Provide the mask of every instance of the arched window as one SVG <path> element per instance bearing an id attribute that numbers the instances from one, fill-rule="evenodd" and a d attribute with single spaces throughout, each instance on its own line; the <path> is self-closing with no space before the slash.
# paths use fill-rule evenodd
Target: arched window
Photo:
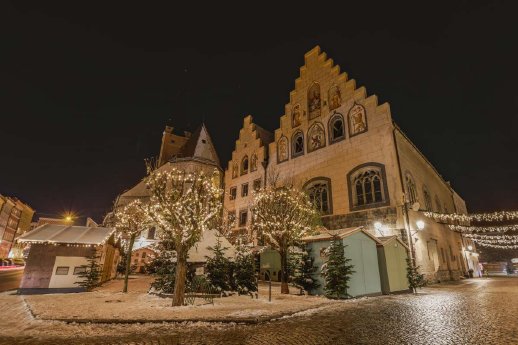
<path id="1" fill-rule="evenodd" d="M 436 207 L 435 211 L 438 213 L 442 213 L 441 205 L 439 197 L 436 194 L 435 197 L 435 203 Z"/>
<path id="2" fill-rule="evenodd" d="M 426 210 L 429 211 L 433 211 L 432 205 L 432 201 L 431 196 L 426 186 L 423 185 L 423 194 L 425 205 Z"/>
<path id="3" fill-rule="evenodd" d="M 335 113 L 331 118 L 329 122 L 329 141 L 330 143 L 334 143 L 341 140 L 345 138 L 345 133 L 344 122 L 343 118 L 341 114 Z"/>
<path id="4" fill-rule="evenodd" d="M 325 133 L 324 128 L 322 124 L 318 122 L 316 122 L 309 128 L 308 132 L 308 136 L 307 138 L 308 142 L 307 149 L 308 152 L 312 152 L 323 147 L 325 147 L 326 143 L 325 142 Z"/>
<path id="5" fill-rule="evenodd" d="M 307 193 L 311 201 L 319 211 L 323 214 L 332 214 L 331 195 L 331 183 L 329 178 L 319 177 L 320 178 L 315 178 L 309 181 L 304 185 L 304 189 Z"/>
<path id="6" fill-rule="evenodd" d="M 304 154 L 304 136 L 302 132 L 301 131 L 297 131 L 292 137 L 292 157 L 296 157 Z"/>
<path id="7" fill-rule="evenodd" d="M 377 163 L 365 163 L 352 170 L 348 175 L 349 197 L 351 210 L 357 210 L 388 205 L 389 203 L 388 191 L 386 183 L 386 177 L 384 165 Z"/>
<path id="8" fill-rule="evenodd" d="M 407 172 L 405 176 L 406 189 L 407 193 L 408 202 L 412 205 L 416 202 L 418 201 L 416 186 L 412 176 Z"/>
<path id="9" fill-rule="evenodd" d="M 257 169 L 257 156 L 258 155 L 254 154 L 251 156 L 250 167 L 250 171 L 256 171 Z"/>
<path id="10" fill-rule="evenodd" d="M 247 174 L 248 173 L 249 165 L 248 156 L 245 155 L 242 160 L 241 165 L 241 175 Z"/>

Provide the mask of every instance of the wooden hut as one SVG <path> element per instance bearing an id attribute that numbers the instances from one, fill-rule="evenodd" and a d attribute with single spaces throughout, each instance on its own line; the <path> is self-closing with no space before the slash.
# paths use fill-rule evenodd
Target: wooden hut
<path id="1" fill-rule="evenodd" d="M 402 240 L 395 236 L 390 236 L 388 237 L 378 237 L 379 243 L 377 246 L 379 268 L 380 272 L 381 284 L 383 294 L 389 294 L 395 292 L 408 290 L 409 288 L 406 273 L 408 254 L 409 250 Z"/>

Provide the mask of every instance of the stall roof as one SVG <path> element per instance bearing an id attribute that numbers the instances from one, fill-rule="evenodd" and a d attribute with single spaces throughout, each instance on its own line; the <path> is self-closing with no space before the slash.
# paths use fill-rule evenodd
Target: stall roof
<path id="1" fill-rule="evenodd" d="M 115 229 L 113 228 L 77 226 L 73 226 L 54 224 L 45 224 L 29 232 L 28 232 L 17 238 L 17 241 L 23 243 L 51 243 L 74 244 L 83 244 L 98 245 L 103 244 L 112 235 Z"/>
<path id="2" fill-rule="evenodd" d="M 377 238 L 379 242 L 378 246 L 385 246 L 393 241 L 397 241 L 398 242 L 402 245 L 408 250 L 410 249 L 408 247 L 398 236 L 394 235 L 393 236 L 389 236 L 377 237 Z"/>
<path id="3" fill-rule="evenodd" d="M 362 227 L 353 227 L 349 228 L 334 230 L 321 230 L 321 233 L 316 235 L 305 237 L 302 240 L 305 242 L 315 242 L 332 240 L 335 235 L 342 239 L 346 237 L 350 236 L 356 233 L 361 232 L 373 239 L 375 242 L 379 243 L 378 239 L 367 231 Z"/>

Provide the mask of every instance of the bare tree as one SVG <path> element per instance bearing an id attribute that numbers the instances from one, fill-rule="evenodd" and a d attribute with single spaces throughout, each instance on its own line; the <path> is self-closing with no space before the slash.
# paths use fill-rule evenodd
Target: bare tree
<path id="1" fill-rule="evenodd" d="M 150 225 L 150 220 L 144 207 L 140 200 L 135 200 L 121 208 L 115 209 L 113 213 L 115 226 L 116 230 L 120 236 L 129 240 L 126 255 L 126 262 L 124 283 L 123 292 L 127 293 L 128 287 L 128 280 L 131 263 L 131 256 L 134 243 L 137 236 Z"/>
<path id="2" fill-rule="evenodd" d="M 174 244 L 177 255 L 175 282 L 172 306 L 180 306 L 184 304 L 184 299 L 188 251 L 199 241 L 206 230 L 216 228 L 220 220 L 222 205 L 221 197 L 223 192 L 215 181 L 217 172 L 215 171 L 213 177 L 201 172 L 188 172 L 176 169 L 170 171 L 162 172 L 155 170 L 147 177 L 146 184 L 151 195 L 148 207 L 148 213 L 156 225 L 163 239 L 171 240 Z"/>
<path id="3" fill-rule="evenodd" d="M 270 186 L 261 190 L 255 194 L 252 206 L 253 216 L 252 225 L 252 230 L 257 233 L 257 237 L 262 237 L 266 243 L 274 249 L 279 251 L 281 258 L 281 293 L 285 294 L 289 293 L 287 268 L 288 264 L 288 248 L 296 244 L 302 238 L 313 233 L 314 229 L 319 222 L 319 214 L 314 208 L 306 193 L 298 190 L 292 187 L 283 187 L 275 188 Z"/>

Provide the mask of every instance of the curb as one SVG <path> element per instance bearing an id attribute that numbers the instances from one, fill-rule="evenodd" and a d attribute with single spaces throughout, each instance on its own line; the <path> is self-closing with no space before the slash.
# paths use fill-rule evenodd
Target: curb
<path id="1" fill-rule="evenodd" d="M 268 316 L 249 318 L 222 318 L 220 319 L 216 318 L 208 319 L 210 318 L 202 319 L 193 318 L 173 319 L 94 319 L 81 319 L 59 318 L 47 318 L 43 319 L 36 317 L 35 320 L 48 321 L 57 321 L 69 324 L 73 323 L 84 324 L 90 323 L 93 324 L 133 324 L 156 323 L 194 323 L 198 322 L 205 323 L 213 323 L 228 324 L 232 323 L 237 324 L 243 324 L 254 325 L 269 322 L 273 320 L 277 320 L 287 316 L 291 316 L 305 311 L 329 306 L 329 304 L 323 304 L 325 305 L 315 306 L 291 312 L 274 314 Z"/>

